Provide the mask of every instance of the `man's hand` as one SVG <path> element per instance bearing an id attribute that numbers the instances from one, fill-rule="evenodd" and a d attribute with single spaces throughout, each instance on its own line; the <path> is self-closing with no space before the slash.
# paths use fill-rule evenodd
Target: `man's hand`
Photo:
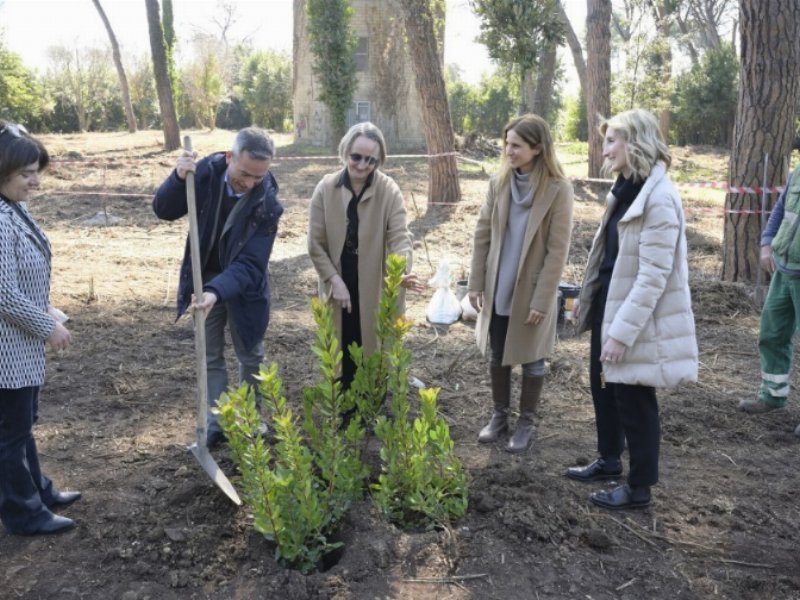
<path id="1" fill-rule="evenodd" d="M 204 291 L 199 301 L 197 301 L 193 294 L 193 301 L 190 310 L 198 310 L 203 311 L 206 315 L 213 308 L 219 298 L 212 292 Z"/>
<path id="2" fill-rule="evenodd" d="M 175 168 L 177 174 L 180 179 L 185 180 L 188 173 L 190 172 L 194 173 L 196 169 L 196 165 L 197 153 L 185 151 L 178 157 Z"/>
<path id="3" fill-rule="evenodd" d="M 768 274 L 772 274 L 775 272 L 776 268 L 773 256 L 771 245 L 761 246 L 760 253 L 760 262 L 761 266 Z"/>

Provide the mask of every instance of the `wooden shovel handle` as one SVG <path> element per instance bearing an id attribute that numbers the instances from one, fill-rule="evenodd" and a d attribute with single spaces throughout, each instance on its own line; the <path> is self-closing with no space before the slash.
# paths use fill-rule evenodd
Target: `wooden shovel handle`
<path id="1" fill-rule="evenodd" d="M 198 399 L 196 432 L 198 448 L 205 448 L 207 428 L 206 424 L 208 405 L 208 395 L 206 353 L 205 313 L 201 310 L 193 312 L 194 324 Z M 203 289 L 199 232 L 196 204 L 196 196 L 193 172 L 187 172 L 185 179 L 189 222 L 189 236 L 194 295 L 196 302 L 202 298 Z M 184 136 L 184 147 L 186 151 L 192 152 L 191 137 Z"/>

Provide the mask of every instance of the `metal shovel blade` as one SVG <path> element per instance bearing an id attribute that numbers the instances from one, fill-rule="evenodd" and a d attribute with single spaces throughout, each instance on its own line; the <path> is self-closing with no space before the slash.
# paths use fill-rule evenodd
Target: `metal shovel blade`
<path id="1" fill-rule="evenodd" d="M 218 487 L 237 505 L 241 505 L 242 502 L 235 489 L 229 480 L 219 467 L 205 446 L 194 442 L 189 449 L 206 472 Z"/>
<path id="2" fill-rule="evenodd" d="M 189 448 L 202 467 L 220 489 L 237 505 L 243 504 L 233 486 L 208 451 L 206 445 L 206 423 L 208 404 L 208 396 L 206 354 L 205 315 L 202 311 L 195 311 L 194 319 L 197 384 L 198 401 L 196 414 L 197 420 L 196 434 L 198 440 Z M 194 292 L 197 299 L 201 298 L 203 289 L 200 262 L 199 234 L 193 173 L 189 172 L 186 177 L 187 204 L 190 228 L 189 234 Z M 184 148 L 191 153 L 191 139 L 187 135 L 184 139 Z"/>

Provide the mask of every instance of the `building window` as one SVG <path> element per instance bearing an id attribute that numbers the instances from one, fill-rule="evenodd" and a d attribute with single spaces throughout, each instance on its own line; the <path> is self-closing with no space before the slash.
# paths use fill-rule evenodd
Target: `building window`
<path id="1" fill-rule="evenodd" d="M 347 119 L 349 127 L 358 123 L 372 120 L 371 119 L 371 107 L 369 101 L 355 101 L 352 106 L 348 111 Z"/>
<path id="2" fill-rule="evenodd" d="M 357 43 L 354 56 L 355 56 L 356 68 L 357 72 L 366 72 L 368 69 L 369 58 L 368 47 L 368 37 L 358 37 Z"/>

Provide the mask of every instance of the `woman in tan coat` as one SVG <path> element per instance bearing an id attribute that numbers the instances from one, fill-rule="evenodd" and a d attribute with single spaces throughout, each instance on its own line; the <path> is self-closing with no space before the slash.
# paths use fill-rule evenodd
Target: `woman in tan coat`
<path id="1" fill-rule="evenodd" d="M 549 127 L 540 116 L 529 114 L 510 121 L 503 130 L 505 149 L 499 173 L 491 178 L 488 193 L 476 225 L 469 281 L 469 300 L 479 313 L 476 329 L 477 344 L 483 353 L 490 347 L 490 372 L 494 409 L 490 422 L 480 431 L 479 442 L 493 442 L 508 428 L 511 370 L 514 364 L 522 364 L 522 385 L 520 399 L 520 413 L 515 432 L 509 441 L 507 450 L 520 453 L 528 447 L 534 428 L 533 419 L 543 386 L 546 358 L 553 351 L 557 321 L 557 292 L 568 253 L 572 225 L 573 189 L 556 157 Z"/>
<path id="2" fill-rule="evenodd" d="M 377 349 L 376 318 L 386 270 L 386 259 L 389 254 L 398 254 L 407 257 L 407 271 L 411 271 L 412 253 L 411 235 L 408 229 L 403 197 L 395 181 L 378 169 L 386 161 L 386 145 L 381 131 L 372 123 L 364 122 L 352 126 L 339 143 L 339 156 L 345 168 L 323 177 L 314 191 L 311 203 L 308 233 L 308 251 L 318 275 L 320 297 L 334 305 L 334 323 L 338 333 L 343 354 L 341 383 L 344 390 L 349 388 L 355 374 L 355 366 L 347 349 L 355 341 L 368 355 Z M 414 275 L 408 274 L 402 284 L 405 288 L 417 291 L 423 288 Z"/>
<path id="3" fill-rule="evenodd" d="M 619 174 L 607 200 L 607 207 L 590 252 L 577 310 L 580 331 L 591 330 L 590 382 L 596 418 L 599 458 L 589 465 L 569 468 L 566 476 L 584 482 L 619 478 L 622 474 L 621 456 L 627 440 L 630 468 L 627 483 L 608 491 L 597 491 L 589 497 L 593 504 L 610 509 L 644 508 L 650 504 L 650 487 L 658 481 L 660 426 L 655 387 L 670 387 L 697 380 L 698 356 L 688 277 L 686 226 L 680 197 L 666 173 L 672 157 L 661 135 L 655 115 L 637 108 L 604 121 L 599 128 L 604 137 L 605 170 Z"/>

